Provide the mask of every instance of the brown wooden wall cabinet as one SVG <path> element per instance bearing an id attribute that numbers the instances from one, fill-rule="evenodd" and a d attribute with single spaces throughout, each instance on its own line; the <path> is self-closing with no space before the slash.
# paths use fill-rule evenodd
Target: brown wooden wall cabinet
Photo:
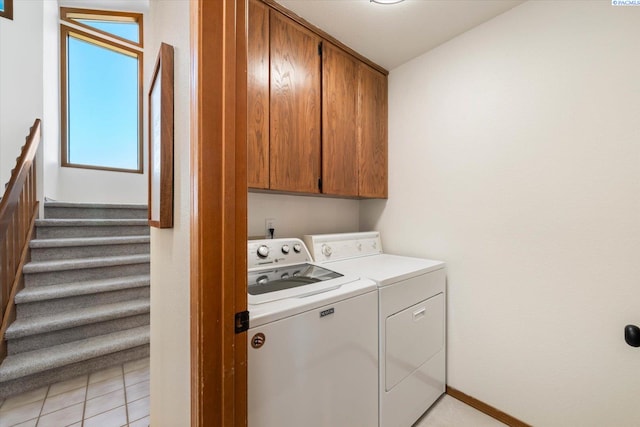
<path id="1" fill-rule="evenodd" d="M 388 181 L 387 177 L 388 163 L 388 139 L 387 122 L 388 112 L 387 77 L 365 64 L 359 64 L 358 71 L 358 81 L 359 85 L 358 96 L 358 152 L 359 174 L 359 196 L 365 198 L 388 198 Z"/>
<path id="2" fill-rule="evenodd" d="M 345 197 L 387 198 L 387 76 L 381 68 L 355 53 L 325 33 L 270 0 L 249 0 L 248 51 L 248 183 L 250 188 Z"/>
<path id="3" fill-rule="evenodd" d="M 248 87 L 247 135 L 248 163 L 247 177 L 249 187 L 265 189 L 269 189 L 269 59 L 269 8 L 261 2 L 253 0 L 249 2 L 248 60 L 247 69 Z"/>
<path id="4" fill-rule="evenodd" d="M 323 194 L 350 196 L 358 195 L 358 181 L 357 119 L 357 99 L 358 91 L 357 76 L 358 64 L 355 58 L 330 43 L 324 43 L 322 51 L 323 68 L 322 69 L 323 88 L 322 111 L 322 150 Z"/>
<path id="5" fill-rule="evenodd" d="M 320 115 L 321 107 L 321 57 L 318 50 L 320 38 L 292 20 L 271 10 L 270 26 L 270 189 L 277 190 L 311 193 L 319 193 L 318 181 L 320 177 L 321 143 Z"/>

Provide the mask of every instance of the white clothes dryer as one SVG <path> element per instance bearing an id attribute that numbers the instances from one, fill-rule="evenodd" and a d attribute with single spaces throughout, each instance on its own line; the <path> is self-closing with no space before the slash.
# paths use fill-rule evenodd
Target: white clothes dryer
<path id="1" fill-rule="evenodd" d="M 379 330 L 379 427 L 410 427 L 445 391 L 446 381 L 446 271 L 444 262 L 424 259 L 384 254 L 379 233 L 374 232 L 321 235 L 308 235 L 303 238 L 317 263 L 344 274 L 351 274 L 372 279 L 378 284 L 379 304 L 378 326 Z"/>

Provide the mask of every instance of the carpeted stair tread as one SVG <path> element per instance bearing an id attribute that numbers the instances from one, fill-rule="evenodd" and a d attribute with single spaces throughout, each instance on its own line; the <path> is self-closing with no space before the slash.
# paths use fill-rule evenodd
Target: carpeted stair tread
<path id="1" fill-rule="evenodd" d="M 35 222 L 36 226 L 41 227 L 66 227 L 89 226 L 125 226 L 129 225 L 136 226 L 148 226 L 148 219 L 37 219 Z"/>
<path id="2" fill-rule="evenodd" d="M 16 318 L 8 327 L 3 337 L 8 355 L 0 365 L 0 400 L 14 394 L 38 388 L 73 375 L 107 367 L 149 354 L 150 280 L 150 239 L 146 205 L 123 203 L 77 203 L 44 201 L 44 219 L 35 220 L 35 238 L 30 241 L 31 257 L 23 269 L 25 286 L 15 296 Z"/>
<path id="3" fill-rule="evenodd" d="M 26 263 L 23 269 L 23 274 L 50 272 L 83 269 L 105 267 L 120 265 L 150 263 L 150 255 L 146 254 L 138 254 L 136 255 L 116 256 L 69 259 L 46 261 L 38 261 Z"/>
<path id="4" fill-rule="evenodd" d="M 118 203 L 114 204 L 100 203 L 79 203 L 57 202 L 46 202 L 44 206 L 44 218 L 51 219 L 128 219 L 148 219 L 148 210 L 146 205 L 138 204 L 128 204 Z"/>
<path id="5" fill-rule="evenodd" d="M 84 208 L 107 209 L 111 208 L 114 209 L 134 209 L 147 210 L 147 205 L 143 204 L 120 204 L 98 203 L 86 203 L 68 202 L 50 201 L 45 202 L 45 207 L 68 208 Z"/>
<path id="6" fill-rule="evenodd" d="M 55 285 L 31 287 L 27 287 L 18 292 L 15 298 L 16 304 L 22 304 L 63 298 L 127 289 L 146 286 L 150 286 L 150 279 L 149 275 L 138 275 L 117 278 L 69 283 Z"/>
<path id="7" fill-rule="evenodd" d="M 149 340 L 149 326 L 144 326 L 62 344 L 56 346 L 8 356 L 0 366 L 0 387 L 3 382 L 65 366 L 75 363 L 148 344 Z"/>
<path id="8" fill-rule="evenodd" d="M 30 241 L 30 248 L 34 249 L 45 248 L 66 247 L 85 246 L 116 245 L 142 243 L 150 243 L 150 236 L 146 235 L 141 236 L 127 236 L 105 237 L 86 237 L 64 238 L 40 239 L 35 239 Z"/>
<path id="9" fill-rule="evenodd" d="M 5 335 L 6 340 L 12 339 L 80 326 L 149 312 L 150 308 L 150 303 L 148 299 L 142 299 L 90 307 L 86 307 L 61 313 L 44 316 L 30 317 L 14 321 L 7 329 Z"/>

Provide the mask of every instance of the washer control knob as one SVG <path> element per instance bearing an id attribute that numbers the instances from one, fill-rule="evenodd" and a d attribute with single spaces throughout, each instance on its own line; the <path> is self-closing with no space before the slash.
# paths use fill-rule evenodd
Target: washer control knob
<path id="1" fill-rule="evenodd" d="M 322 254 L 327 257 L 328 257 L 332 254 L 332 250 L 331 247 L 325 244 L 322 247 Z"/>
<path id="2" fill-rule="evenodd" d="M 300 253 L 302 249 L 302 247 L 299 243 L 295 243 L 293 246 L 294 252 L 296 253 Z"/>
<path id="3" fill-rule="evenodd" d="M 269 254 L 269 250 L 268 246 L 264 245 L 262 245 L 258 247 L 257 251 L 257 255 L 261 258 L 266 258 Z"/>
<path id="4" fill-rule="evenodd" d="M 283 254 L 288 254 L 290 251 L 289 245 L 286 244 L 282 246 L 281 250 Z"/>

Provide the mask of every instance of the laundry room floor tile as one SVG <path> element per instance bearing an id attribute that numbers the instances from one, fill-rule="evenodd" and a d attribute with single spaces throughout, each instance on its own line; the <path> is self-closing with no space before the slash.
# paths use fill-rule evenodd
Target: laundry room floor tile
<path id="1" fill-rule="evenodd" d="M 57 383 L 40 389 L 13 396 L 3 401 L 0 398 L 0 427 L 33 427 L 37 426 L 102 427 L 149 427 L 149 357 Z"/>
<path id="2" fill-rule="evenodd" d="M 454 398 L 445 394 L 415 423 L 413 427 L 464 427 L 468 426 L 481 427 L 503 427 L 507 425 L 499 421 Z"/>

